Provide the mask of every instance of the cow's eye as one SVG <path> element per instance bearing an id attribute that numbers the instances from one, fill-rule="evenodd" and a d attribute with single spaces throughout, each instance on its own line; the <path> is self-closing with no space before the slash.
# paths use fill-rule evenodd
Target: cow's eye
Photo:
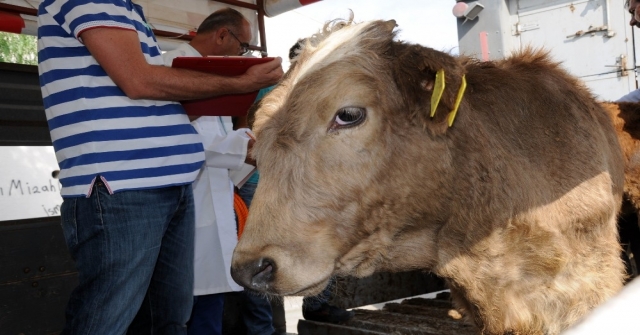
<path id="1" fill-rule="evenodd" d="M 366 114 L 366 109 L 361 107 L 344 107 L 339 110 L 336 114 L 332 125 L 330 130 L 336 130 L 342 128 L 352 127 L 361 124 L 365 120 Z"/>

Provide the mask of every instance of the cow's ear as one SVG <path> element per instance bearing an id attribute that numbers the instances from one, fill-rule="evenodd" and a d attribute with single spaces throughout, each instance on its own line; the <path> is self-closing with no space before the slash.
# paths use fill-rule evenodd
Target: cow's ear
<path id="1" fill-rule="evenodd" d="M 379 53 L 386 53 L 396 34 L 394 30 L 397 26 L 396 21 L 392 20 L 386 21 L 378 20 L 376 21 L 372 21 L 365 24 L 365 28 L 361 31 L 358 37 L 358 47 L 364 50 L 373 51 Z"/>
<path id="2" fill-rule="evenodd" d="M 445 131 L 452 121 L 452 113 L 456 108 L 459 92 L 464 89 L 465 84 L 464 77 L 464 67 L 457 58 L 445 53 L 426 47 L 398 42 L 394 42 L 391 52 L 392 56 L 391 60 L 394 80 L 402 95 L 411 118 L 425 127 L 440 132 Z"/>
<path id="3" fill-rule="evenodd" d="M 384 20 L 378 20 L 376 21 L 371 21 L 363 32 L 366 35 L 375 34 L 379 36 L 383 36 L 387 39 L 394 37 L 394 30 L 397 26 L 396 21 L 394 20 L 382 21 Z"/>
<path id="4" fill-rule="evenodd" d="M 386 31 L 388 32 L 386 33 L 392 34 L 394 29 L 397 27 L 397 24 L 395 20 L 389 20 L 387 21 L 381 21 L 381 28 Z"/>

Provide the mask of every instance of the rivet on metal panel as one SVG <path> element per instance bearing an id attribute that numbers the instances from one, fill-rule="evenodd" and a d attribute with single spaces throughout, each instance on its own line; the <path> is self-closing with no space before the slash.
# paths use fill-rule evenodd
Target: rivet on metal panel
<path id="1" fill-rule="evenodd" d="M 30 269 L 28 268 L 24 268 L 23 271 L 25 273 L 29 273 L 30 271 Z"/>
<path id="2" fill-rule="evenodd" d="M 40 272 L 44 272 L 46 268 L 43 266 L 42 265 L 39 269 Z"/>
<path id="3" fill-rule="evenodd" d="M 32 287 L 38 287 L 38 282 L 33 282 L 32 285 Z"/>

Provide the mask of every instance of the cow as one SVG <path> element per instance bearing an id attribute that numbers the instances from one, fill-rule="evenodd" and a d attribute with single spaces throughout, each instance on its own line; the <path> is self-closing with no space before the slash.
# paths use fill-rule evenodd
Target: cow
<path id="1" fill-rule="evenodd" d="M 609 102 L 603 102 L 602 104 L 612 120 L 621 146 L 625 163 L 625 195 L 634 209 L 640 209 L 640 104 L 636 103 L 624 102 L 615 103 Z"/>
<path id="2" fill-rule="evenodd" d="M 403 271 L 421 269 L 435 273 L 448 283 L 455 305 L 478 326 L 482 334 L 558 334 L 623 287 L 624 271 L 615 223 L 624 188 L 624 161 L 611 119 L 582 83 L 567 73 L 542 50 L 526 49 L 500 61 L 484 62 L 396 40 L 395 21 L 374 21 L 359 23 L 335 23 L 303 42 L 282 82 L 257 106 L 254 128 L 257 140 L 252 153 L 258 163 L 260 178 L 246 226 L 232 258 L 232 277 L 249 290 L 276 295 L 313 295 L 319 293 L 333 276 L 367 276 L 378 271 Z"/>

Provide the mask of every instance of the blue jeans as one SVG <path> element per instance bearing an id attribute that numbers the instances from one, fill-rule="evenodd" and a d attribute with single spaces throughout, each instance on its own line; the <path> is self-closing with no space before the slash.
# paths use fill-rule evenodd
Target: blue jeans
<path id="1" fill-rule="evenodd" d="M 242 293 L 244 305 L 243 314 L 243 321 L 247 329 L 247 335 L 271 335 L 275 333 L 275 330 L 273 325 L 272 310 L 270 302 L 268 299 L 262 296 L 251 293 L 247 291 L 243 291 Z"/>
<path id="2" fill-rule="evenodd" d="M 331 298 L 332 293 L 331 289 L 334 283 L 332 278 L 323 291 L 319 294 L 315 296 L 305 297 L 303 299 L 303 304 L 302 309 L 309 311 L 315 311 L 321 309 L 323 303 L 327 303 Z"/>
<path id="3" fill-rule="evenodd" d="M 270 302 L 267 298 L 244 291 L 242 292 L 244 305 L 243 316 L 244 323 L 247 329 L 247 334 L 254 335 L 272 335 L 275 331 L 273 325 L 272 310 Z M 248 207 L 250 207 L 257 185 L 258 184 L 249 179 L 238 191 L 238 193 Z"/>
<path id="4" fill-rule="evenodd" d="M 242 187 L 243 188 L 238 189 L 238 195 L 243 199 L 248 209 L 250 206 L 253 198 L 257 187 L 257 183 L 252 182 L 250 178 Z"/>
<path id="5" fill-rule="evenodd" d="M 191 317 L 188 323 L 188 335 L 221 335 L 222 333 L 224 302 L 224 293 L 217 294 L 213 294 L 197 296 L 193 296 L 194 304 L 193 309 L 191 313 Z"/>
<path id="6" fill-rule="evenodd" d="M 124 334 L 128 331 L 132 334 L 186 334 L 186 324 L 191 311 L 193 292 L 194 224 L 193 193 L 190 185 L 144 190 L 123 191 L 110 195 L 103 183 L 98 179 L 89 198 L 80 197 L 64 199 L 61 211 L 63 229 L 67 245 L 78 270 L 79 284 L 72 293 L 66 311 L 66 324 L 62 334 Z"/>

